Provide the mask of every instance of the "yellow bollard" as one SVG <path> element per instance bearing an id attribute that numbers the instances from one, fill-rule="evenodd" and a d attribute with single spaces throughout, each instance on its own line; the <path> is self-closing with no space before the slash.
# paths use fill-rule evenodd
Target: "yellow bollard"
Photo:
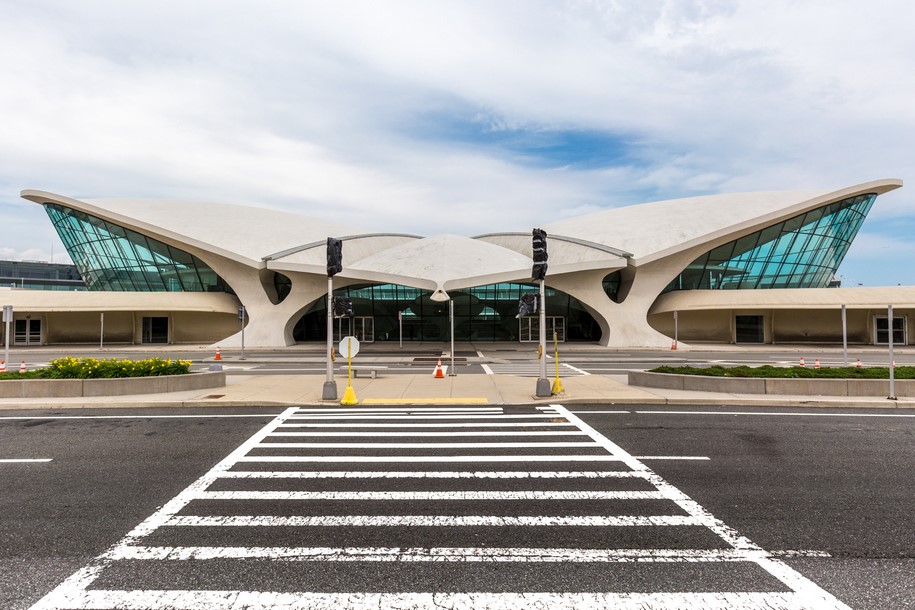
<path id="1" fill-rule="evenodd" d="M 347 347 L 347 361 L 348 369 L 347 386 L 345 390 L 341 401 L 341 405 L 357 405 L 358 401 L 351 383 L 352 373 L 351 364 L 352 348 L 351 343 Z"/>
<path id="2" fill-rule="evenodd" d="M 555 395 L 563 393 L 564 389 L 559 376 L 559 363 L 558 340 L 558 336 L 555 330 L 553 334 L 555 350 L 556 372 L 555 379 L 551 389 L 551 394 Z"/>

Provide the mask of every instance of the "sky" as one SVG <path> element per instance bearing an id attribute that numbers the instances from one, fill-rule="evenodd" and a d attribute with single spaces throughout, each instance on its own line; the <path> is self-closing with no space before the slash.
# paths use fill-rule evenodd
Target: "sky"
<path id="1" fill-rule="evenodd" d="M 648 201 L 726 192 L 839 188 L 886 177 L 909 181 L 915 162 L 915 4 L 902 0 L 425 0 L 94 1 L 0 0 L 0 259 L 70 262 L 42 207 L 19 198 L 22 189 L 40 189 L 76 198 L 168 198 L 254 205 L 340 221 L 377 231 L 471 236 L 496 231 L 522 231 L 566 217 Z M 907 186 L 879 198 L 837 274 L 846 286 L 915 285 L 915 207 Z"/>

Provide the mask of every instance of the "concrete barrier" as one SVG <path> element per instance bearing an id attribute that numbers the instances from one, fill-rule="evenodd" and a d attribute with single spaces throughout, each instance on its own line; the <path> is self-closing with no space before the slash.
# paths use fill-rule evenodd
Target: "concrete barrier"
<path id="1" fill-rule="evenodd" d="M 889 391 L 889 381 L 869 379 L 813 379 L 791 378 L 748 378 L 722 377 L 629 371 L 628 376 L 629 385 L 642 387 L 737 394 L 753 394 L 831 396 L 887 396 Z M 906 397 L 915 396 L 915 380 L 895 380 L 896 395 Z"/>
<path id="2" fill-rule="evenodd" d="M 90 397 L 162 393 L 186 391 L 225 387 L 225 371 L 194 373 L 184 375 L 96 379 L 54 379 L 0 380 L 0 398 L 45 398 Z"/>

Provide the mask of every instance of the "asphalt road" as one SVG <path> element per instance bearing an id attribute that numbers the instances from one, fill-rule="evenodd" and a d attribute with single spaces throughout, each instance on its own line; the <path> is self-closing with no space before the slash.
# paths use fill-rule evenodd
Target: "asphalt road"
<path id="1" fill-rule="evenodd" d="M 311 590 L 310 607 L 378 607 L 378 596 L 399 593 L 418 604 L 431 604 L 425 593 L 438 590 L 437 603 L 500 607 L 595 606 L 612 602 L 625 607 L 770 607 L 915 609 L 915 415 L 897 411 L 667 410 L 637 406 L 608 408 L 576 406 L 569 414 L 519 406 L 464 412 L 369 413 L 360 407 L 355 419 L 304 411 L 271 433 L 320 433 L 316 436 L 264 436 L 256 446 L 250 439 L 274 420 L 278 410 L 118 410 L 0 413 L 0 608 L 24 610 L 85 566 L 95 566 L 87 595 L 116 603 L 105 591 L 140 591 L 154 608 L 182 599 L 192 607 L 216 607 L 202 590 L 274 592 L 254 598 L 263 608 L 287 602 L 294 591 Z M 795 590 L 812 596 L 790 607 Z M 340 591 L 372 594 L 334 599 Z M 226 475 L 225 470 L 280 474 Z M 505 592 L 525 593 L 524 599 L 503 596 Z"/>

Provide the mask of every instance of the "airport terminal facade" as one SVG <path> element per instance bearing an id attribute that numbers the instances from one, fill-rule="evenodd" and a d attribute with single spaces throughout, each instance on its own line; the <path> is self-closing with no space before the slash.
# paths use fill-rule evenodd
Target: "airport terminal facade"
<path id="1" fill-rule="evenodd" d="M 139 200 L 81 200 L 29 189 L 21 196 L 43 206 L 89 290 L 81 292 L 0 289 L 0 300 L 15 306 L 16 344 L 111 343 L 215 343 L 227 348 L 240 343 L 239 306 L 245 305 L 245 343 L 251 347 L 276 347 L 326 339 L 326 238 L 343 240 L 343 270 L 333 278 L 334 294 L 352 298 L 354 317 L 335 320 L 334 335 L 354 334 L 365 341 L 448 341 L 451 333 L 447 299 L 453 300 L 455 340 L 477 342 L 538 340 L 538 318 L 517 318 L 519 297 L 538 288 L 531 280 L 531 229 L 467 237 L 451 235 L 422 236 L 380 232 L 261 208 L 183 201 Z M 585 341 L 615 348 L 669 348 L 675 331 L 682 342 L 765 343 L 842 342 L 841 307 L 846 305 L 848 341 L 867 344 L 885 342 L 892 326 L 894 343 L 915 342 L 909 326 L 915 319 L 915 288 L 829 288 L 837 269 L 878 196 L 901 186 L 901 180 L 884 179 L 836 190 L 722 194 L 629 206 L 542 224 L 549 236 L 549 269 L 546 279 L 547 330 L 563 341 Z M 892 322 L 885 317 L 888 303 L 897 308 Z"/>

